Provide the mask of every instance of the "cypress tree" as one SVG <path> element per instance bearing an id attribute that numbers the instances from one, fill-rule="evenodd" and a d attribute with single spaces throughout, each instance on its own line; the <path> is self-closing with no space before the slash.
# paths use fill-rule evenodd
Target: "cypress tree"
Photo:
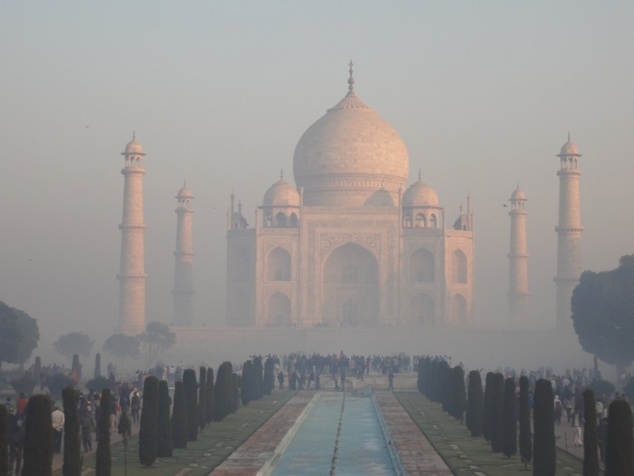
<path id="1" fill-rule="evenodd" d="M 525 376 L 521 376 L 519 382 L 520 386 L 519 409 L 519 444 L 520 456 L 526 470 L 528 463 L 531 462 L 533 453 L 532 448 L 532 434 L 530 418 L 531 412 L 529 402 L 529 379 Z"/>
<path id="2" fill-rule="evenodd" d="M 109 432 L 110 422 L 109 420 L 111 395 L 109 389 L 106 388 L 102 390 L 100 401 L 100 409 L 98 427 L 96 462 L 96 476 L 110 476 L 111 474 L 110 430 Z"/>
<path id="3" fill-rule="evenodd" d="M 196 379 L 196 372 L 192 369 L 186 369 L 183 374 L 183 383 L 185 394 L 187 413 L 188 441 L 197 441 L 198 431 L 198 402 L 197 395 L 198 387 Z"/>
<path id="4" fill-rule="evenodd" d="M 139 439 L 139 460 L 141 464 L 147 467 L 151 466 L 156 461 L 158 437 L 158 379 L 153 376 L 149 376 L 144 380 L 142 409 L 140 422 Z"/>
<path id="5" fill-rule="evenodd" d="M 534 396 L 533 425 L 534 429 L 533 450 L 534 461 L 533 464 L 533 476 L 554 476 L 556 471 L 556 452 L 554 426 L 554 394 L 550 381 L 543 379 L 539 379 L 536 383 Z"/>
<path id="6" fill-rule="evenodd" d="M 79 356 L 78 354 L 74 354 L 72 358 L 72 367 L 71 369 L 74 374 L 76 372 L 77 377 L 78 375 L 78 381 L 81 377 L 81 366 Z"/>
<path id="7" fill-rule="evenodd" d="M 233 372 L 231 362 L 226 361 L 220 365 L 216 379 L 215 392 L 215 406 L 214 417 L 216 421 L 221 421 L 231 412 L 232 384 L 232 376 Z"/>
<path id="8" fill-rule="evenodd" d="M 258 400 L 262 398 L 263 394 L 263 372 L 262 361 L 261 357 L 257 356 L 253 360 L 254 386 L 252 390 L 251 399 L 254 400 Z"/>
<path id="9" fill-rule="evenodd" d="M 0 475 L 4 476 L 9 474 L 8 469 L 9 469 L 8 438 L 9 416 L 8 410 L 5 405 L 0 404 Z"/>
<path id="10" fill-rule="evenodd" d="M 207 370 L 207 388 L 206 395 L 207 411 L 206 409 L 207 422 L 208 424 L 212 422 L 214 418 L 214 373 L 213 368 L 209 367 Z"/>
<path id="11" fill-rule="evenodd" d="M 615 400 L 609 405 L 605 458 L 605 476 L 629 476 L 634 474 L 634 446 L 632 414 L 630 404 L 624 400 Z"/>
<path id="12" fill-rule="evenodd" d="M 584 429 L 583 438 L 584 448 L 583 471 L 583 476 L 599 476 L 600 468 L 598 448 L 598 433 L 596 411 L 596 402 L 593 390 L 588 388 L 583 392 L 584 406 Z M 580 418 L 577 414 L 576 418 Z"/>
<path id="13" fill-rule="evenodd" d="M 464 414 L 466 410 L 466 392 L 464 378 L 464 372 L 463 367 L 457 366 L 452 370 L 453 378 L 453 395 L 454 399 L 453 408 L 453 414 L 454 418 L 462 422 L 464 421 Z"/>
<path id="14" fill-rule="evenodd" d="M 41 384 L 41 378 L 42 370 L 41 357 L 37 356 L 35 360 L 34 368 L 33 373 L 33 378 L 36 383 Z"/>
<path id="15" fill-rule="evenodd" d="M 81 453 L 80 430 L 78 409 L 79 399 L 79 392 L 75 389 L 71 387 L 67 387 L 62 391 L 64 418 L 65 416 L 63 439 L 64 437 L 63 472 L 63 476 L 80 476 L 82 464 Z"/>
<path id="16" fill-rule="evenodd" d="M 492 400 L 493 382 L 494 372 L 488 372 L 485 379 L 484 401 L 483 408 L 483 436 L 488 443 L 491 439 L 492 427 Z"/>
<path id="17" fill-rule="evenodd" d="M 24 459 L 21 476 L 44 476 L 52 474 L 53 445 L 52 434 L 51 401 L 48 395 L 35 395 L 30 397 L 26 410 L 26 415 L 24 423 L 25 435 L 23 455 Z"/>
<path id="18" fill-rule="evenodd" d="M 101 377 L 101 355 L 100 353 L 96 353 L 95 358 L 94 379 Z"/>
<path id="19" fill-rule="evenodd" d="M 202 432 L 207 423 L 207 417 L 206 412 L 207 408 L 206 393 L 207 389 L 206 378 L 207 373 L 205 367 L 200 366 L 199 371 L 199 386 L 198 409 L 198 422 L 199 430 Z"/>
<path id="20" fill-rule="evenodd" d="M 274 364 L 275 366 L 274 360 L 270 357 L 268 357 L 265 362 L 264 375 L 264 395 L 270 395 L 274 387 L 275 382 L 274 369 Z"/>
<path id="21" fill-rule="evenodd" d="M 514 378 L 507 378 L 505 381 L 504 394 L 503 429 L 502 452 L 507 458 L 509 458 L 517 453 L 517 407 L 515 391 L 515 382 Z"/>
<path id="22" fill-rule="evenodd" d="M 482 435 L 483 417 L 483 391 L 480 371 L 474 370 L 469 372 L 468 401 L 466 423 L 473 437 L 479 437 Z"/>
<path id="23" fill-rule="evenodd" d="M 247 360 L 243 365 L 242 378 L 242 387 L 241 398 L 243 406 L 247 406 L 251 400 L 251 396 L 253 384 L 253 370 L 251 361 Z"/>
<path id="24" fill-rule="evenodd" d="M 504 426 L 503 428 L 504 408 L 504 376 L 500 373 L 495 373 L 492 382 L 493 386 L 492 393 L 491 416 L 491 448 L 494 453 L 501 453 L 503 450 Z"/>
<path id="25" fill-rule="evenodd" d="M 240 376 L 236 373 L 232 373 L 232 383 L 231 412 L 234 413 L 236 412 L 239 406 L 240 394 Z"/>
<path id="26" fill-rule="evenodd" d="M 171 457 L 173 448 L 172 427 L 170 419 L 170 403 L 171 405 L 167 382 L 163 380 L 159 382 L 158 391 L 158 430 L 157 453 L 157 457 Z"/>
<path id="27" fill-rule="evenodd" d="M 188 439 L 188 421 L 187 406 L 183 383 L 183 382 L 179 380 L 175 384 L 174 403 L 171 422 L 172 424 L 172 430 L 173 448 L 186 448 Z"/>

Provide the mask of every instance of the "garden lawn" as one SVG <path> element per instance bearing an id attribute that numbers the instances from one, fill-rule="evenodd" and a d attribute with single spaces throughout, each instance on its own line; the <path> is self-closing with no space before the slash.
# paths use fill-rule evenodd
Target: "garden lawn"
<path id="1" fill-rule="evenodd" d="M 213 422 L 198 434 L 198 441 L 188 443 L 187 449 L 174 449 L 172 458 L 157 458 L 156 462 L 149 468 L 140 465 L 138 454 L 138 434 L 128 439 L 127 466 L 127 476 L 134 476 L 172 476 L 176 475 L 197 476 L 206 476 L 223 461 L 289 400 L 295 395 L 295 391 L 276 392 L 257 401 L 252 401 L 245 407 L 240 407 L 237 412 L 228 416 L 221 422 Z M 123 442 L 118 442 L 111 447 L 112 457 L 112 475 L 124 475 L 124 449 Z M 95 467 L 95 460 L 93 456 L 84 462 L 84 469 Z"/>
<path id="2" fill-rule="evenodd" d="M 468 429 L 458 421 L 443 412 L 440 405 L 432 402 L 418 392 L 395 392 L 396 397 L 436 450 L 445 461 L 454 474 L 469 476 L 507 476 L 512 475 L 525 476 L 532 473 L 532 467 L 529 463 L 526 472 L 518 454 L 507 459 L 503 454 L 496 454 L 491 451 L 491 445 L 482 438 L 471 437 Z M 558 448 L 557 453 L 557 475 L 582 475 L 582 461 Z"/>

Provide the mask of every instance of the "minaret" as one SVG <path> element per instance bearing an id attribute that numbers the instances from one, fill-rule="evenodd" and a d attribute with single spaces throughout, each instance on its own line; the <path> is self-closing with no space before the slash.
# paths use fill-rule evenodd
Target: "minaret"
<path id="1" fill-rule="evenodd" d="M 145 285 L 147 278 L 144 266 L 144 233 L 146 228 L 143 218 L 143 199 L 142 180 L 145 173 L 142 163 L 143 156 L 142 147 L 135 139 L 135 134 L 122 154 L 125 158 L 124 167 L 121 171 L 124 177 L 124 193 L 122 222 L 119 227 L 122 233 L 120 267 L 120 271 L 117 277 L 120 285 L 119 298 L 119 314 L 118 331 L 128 335 L 135 335 L 144 331 L 146 322 L 145 309 Z"/>
<path id="2" fill-rule="evenodd" d="M 555 279 L 557 292 L 556 309 L 556 324 L 558 328 L 572 329 L 571 312 L 571 299 L 573 291 L 579 280 L 581 269 L 581 238 L 583 231 L 580 219 L 580 201 L 579 182 L 581 174 L 578 168 L 578 160 L 581 156 L 576 145 L 570 141 L 570 134 L 567 141 L 562 147 L 559 156 L 561 166 L 557 174 L 560 179 L 559 210 L 559 223 L 555 230 L 558 235 L 557 272 Z"/>
<path id="3" fill-rule="evenodd" d="M 194 293 L 193 284 L 193 271 L 192 218 L 193 213 L 192 204 L 193 194 L 185 184 L 179 191 L 176 197 L 177 201 L 177 207 L 175 211 L 177 215 L 176 247 L 174 252 L 175 262 L 174 289 L 173 293 L 174 305 L 173 324 L 179 326 L 191 326 L 193 322 L 193 297 Z"/>
<path id="4" fill-rule="evenodd" d="M 508 255 L 509 261 L 509 289 L 507 294 L 509 302 L 509 316 L 511 321 L 520 322 L 525 322 L 528 317 L 528 301 L 529 297 L 528 288 L 528 261 L 526 231 L 526 220 L 527 214 L 525 206 L 527 200 L 525 195 L 518 185 L 516 189 L 512 194 L 510 199 L 511 205 L 511 210 L 509 214 L 511 218 L 510 247 L 510 251 Z"/>

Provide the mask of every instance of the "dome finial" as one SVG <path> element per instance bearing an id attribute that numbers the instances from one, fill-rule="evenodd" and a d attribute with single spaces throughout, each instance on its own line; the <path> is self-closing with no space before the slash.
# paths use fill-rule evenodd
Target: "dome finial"
<path id="1" fill-rule="evenodd" d="M 283 180 L 283 168 L 281 168 L 280 171 L 280 180 Z"/>
<path id="2" fill-rule="evenodd" d="M 132 140 L 135 140 L 135 130 L 133 130 L 133 135 Z"/>
<path id="3" fill-rule="evenodd" d="M 571 136 L 569 131 L 568 133 L 568 142 L 572 141 L 571 140 Z"/>
<path id="4" fill-rule="evenodd" d="M 348 64 L 349 66 L 349 72 L 350 76 L 348 80 L 349 87 L 349 91 L 352 92 L 354 87 L 353 68 L 354 64 L 352 60 L 350 60 Z"/>
<path id="5" fill-rule="evenodd" d="M 418 180 L 421 181 L 421 170 L 419 167 L 418 176 Z"/>

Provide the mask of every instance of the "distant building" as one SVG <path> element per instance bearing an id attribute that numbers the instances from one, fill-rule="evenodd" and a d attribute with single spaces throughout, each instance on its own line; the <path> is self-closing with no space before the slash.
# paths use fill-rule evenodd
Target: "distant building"
<path id="1" fill-rule="evenodd" d="M 473 308 L 474 248 L 473 215 L 468 201 L 451 227 L 445 223 L 445 210 L 440 204 L 435 190 L 419 178 L 408 187 L 409 159 L 405 144 L 396 130 L 354 94 L 351 66 L 348 94 L 305 132 L 295 150 L 293 168 L 295 186 L 282 177 L 267 190 L 251 228 L 232 194 L 227 227 L 227 316 L 229 326 L 373 327 L 398 326 L 464 326 L 471 322 Z"/>
<path id="2" fill-rule="evenodd" d="M 142 161 L 144 155 L 142 147 L 134 138 L 127 144 L 123 153 L 124 159 L 124 167 L 121 171 L 124 177 L 124 190 L 122 223 L 119 227 L 122 235 L 120 262 L 120 270 L 117 277 L 119 281 L 119 317 L 117 331 L 127 334 L 135 335 L 144 331 L 146 323 L 145 304 L 145 286 L 147 278 L 144 266 L 144 239 L 145 227 L 143 213 L 143 176 L 145 172 Z"/>
<path id="3" fill-rule="evenodd" d="M 555 230 L 558 234 L 557 273 L 555 279 L 557 295 L 556 302 L 556 327 L 572 329 L 571 310 L 571 299 L 573 291 L 579 281 L 581 270 L 581 239 L 583 231 L 580 216 L 580 191 L 579 184 L 581 173 L 578 167 L 578 160 L 581 156 L 577 146 L 570 141 L 570 134 L 568 140 L 561 148 L 560 155 L 560 168 L 557 174 L 559 178 L 559 223 Z"/>
<path id="4" fill-rule="evenodd" d="M 509 214 L 511 218 L 510 245 L 510 250 L 508 255 L 509 261 L 509 288 L 508 292 L 509 308 L 509 316 L 512 321 L 517 323 L 526 321 L 528 317 L 528 301 L 529 297 L 528 276 L 528 261 L 526 227 L 527 210 L 525 206 L 527 201 L 525 193 L 518 186 L 512 194 L 510 199 L 511 207 Z"/>

